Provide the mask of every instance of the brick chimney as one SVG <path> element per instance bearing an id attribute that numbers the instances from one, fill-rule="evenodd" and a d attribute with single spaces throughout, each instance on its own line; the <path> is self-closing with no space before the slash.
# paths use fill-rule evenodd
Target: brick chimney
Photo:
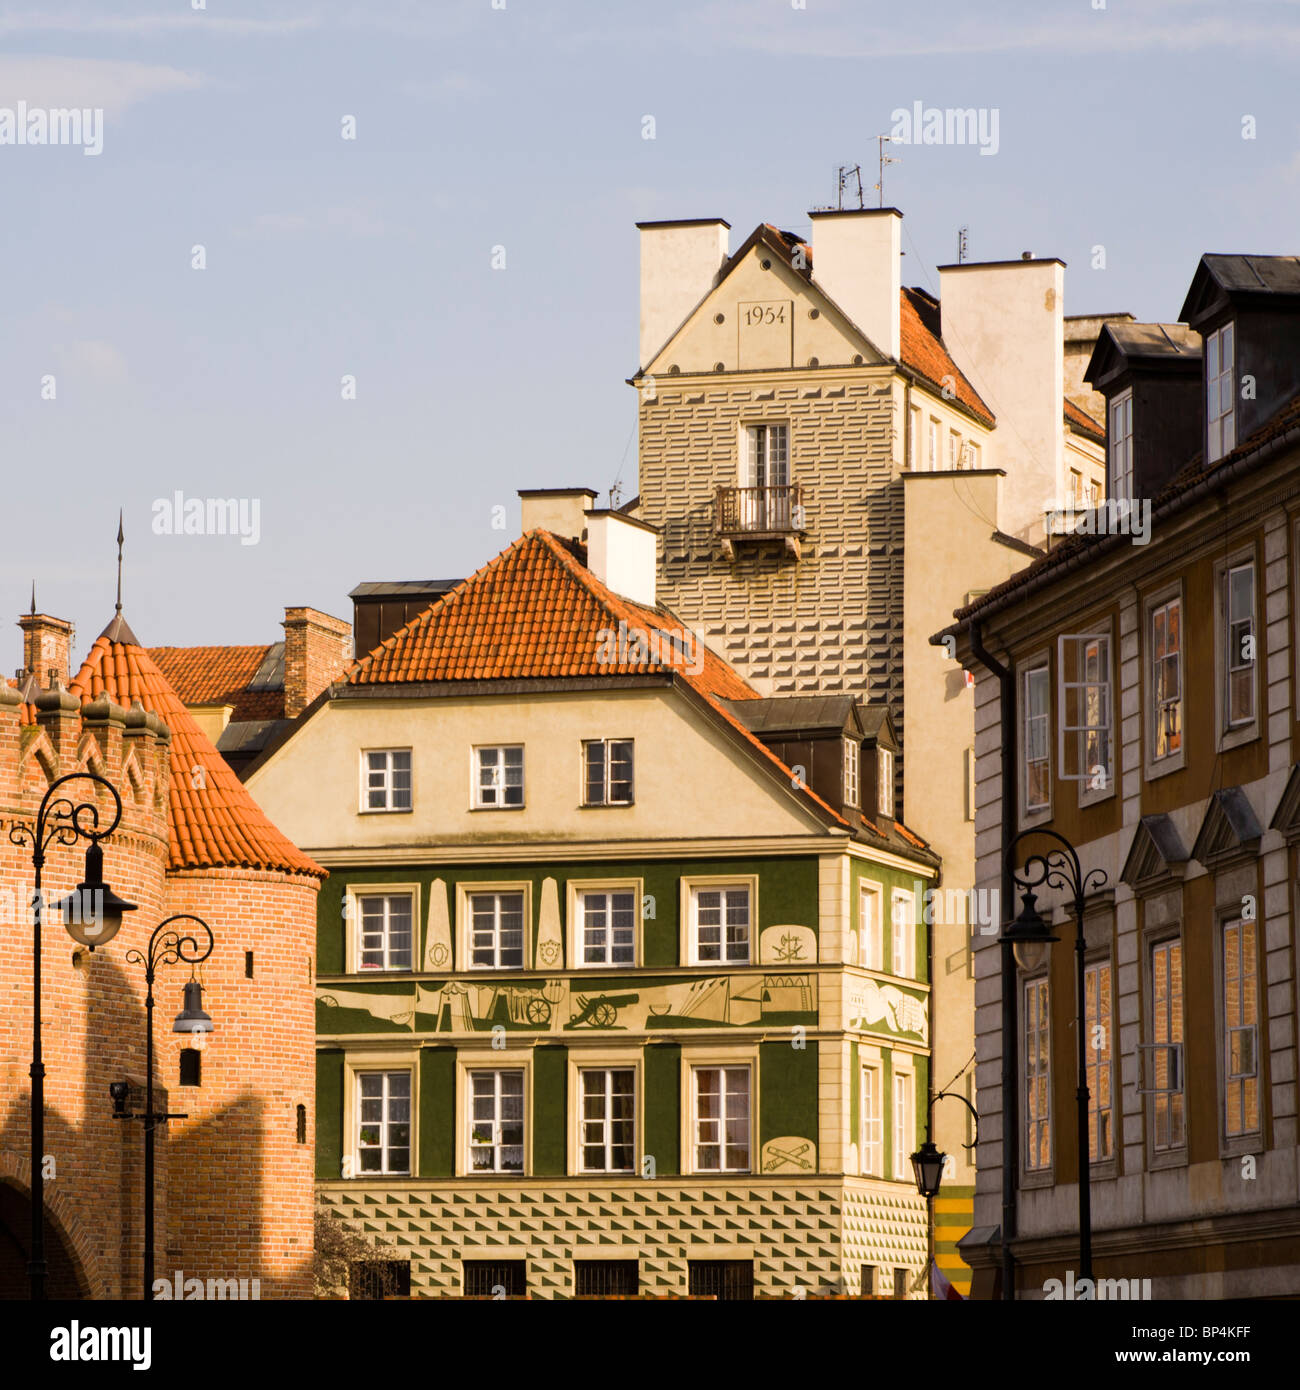
<path id="1" fill-rule="evenodd" d="M 73 625 L 68 621 L 36 612 L 33 599 L 32 611 L 20 617 L 18 623 L 23 633 L 23 676 L 35 675 L 39 686 L 43 689 L 50 685 L 53 675 L 61 685 L 66 685 L 70 677 L 69 665 Z"/>
<path id="2" fill-rule="evenodd" d="M 333 682 L 341 677 L 351 659 L 351 624 L 309 607 L 286 607 L 283 624 L 285 631 L 285 660 L 284 681 L 286 718 L 295 718 Z"/>

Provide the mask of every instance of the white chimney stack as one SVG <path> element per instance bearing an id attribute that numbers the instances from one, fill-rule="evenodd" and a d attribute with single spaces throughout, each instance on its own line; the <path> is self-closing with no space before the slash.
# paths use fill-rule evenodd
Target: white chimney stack
<path id="1" fill-rule="evenodd" d="M 657 527 L 617 511 L 597 509 L 586 511 L 588 567 L 603 584 L 615 593 L 645 607 L 653 608 L 656 604 Z"/>
<path id="2" fill-rule="evenodd" d="M 640 234 L 640 324 L 639 365 L 646 369 L 701 299 L 713 288 L 718 272 L 728 256 L 729 224 L 720 218 L 636 223 Z"/>
<path id="3" fill-rule="evenodd" d="M 900 357 L 901 229 L 902 214 L 894 208 L 839 211 L 814 211 L 809 214 L 813 224 L 813 280 L 882 353 L 896 360 Z"/>
<path id="4" fill-rule="evenodd" d="M 955 362 L 996 416 L 998 464 L 1007 471 L 1002 493 L 1004 513 L 998 524 L 1008 533 L 1035 543 L 1043 537 L 1045 510 L 1064 501 L 1064 263 L 1057 258 L 1024 259 L 939 266 L 942 340 Z"/>

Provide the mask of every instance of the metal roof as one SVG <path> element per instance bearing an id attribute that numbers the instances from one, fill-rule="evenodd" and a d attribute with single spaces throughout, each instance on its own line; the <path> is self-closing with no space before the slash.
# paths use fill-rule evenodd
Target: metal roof
<path id="1" fill-rule="evenodd" d="M 461 579 L 445 579 L 447 580 L 363 582 L 349 593 L 348 597 L 354 599 L 361 597 L 409 597 L 436 596 L 446 593 L 461 583 Z"/>

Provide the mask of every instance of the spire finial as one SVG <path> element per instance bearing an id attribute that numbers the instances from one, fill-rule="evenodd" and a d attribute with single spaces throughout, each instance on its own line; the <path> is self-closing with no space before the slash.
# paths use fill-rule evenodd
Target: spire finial
<path id="1" fill-rule="evenodd" d="M 119 527 L 117 535 L 118 554 L 117 559 L 117 587 L 116 612 L 119 616 L 122 611 L 122 558 L 124 537 L 122 508 L 119 512 Z"/>
<path id="2" fill-rule="evenodd" d="M 30 611 L 32 616 L 35 616 L 37 612 L 36 604 L 35 583 L 34 578 L 32 582 L 31 601 L 31 607 Z"/>

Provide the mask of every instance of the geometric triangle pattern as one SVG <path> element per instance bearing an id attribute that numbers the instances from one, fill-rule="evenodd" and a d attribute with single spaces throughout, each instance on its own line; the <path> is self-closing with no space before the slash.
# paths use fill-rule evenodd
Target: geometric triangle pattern
<path id="1" fill-rule="evenodd" d="M 462 1259 L 525 1259 L 529 1294 L 543 1298 L 573 1297 L 573 1260 L 639 1259 L 641 1292 L 662 1295 L 686 1293 L 690 1259 L 736 1258 L 752 1252 L 755 1296 L 777 1297 L 859 1293 L 861 1264 L 922 1271 L 927 1256 L 926 1205 L 911 1186 L 863 1179 L 838 1179 L 804 1184 L 688 1182 L 630 1186 L 555 1185 L 538 1180 L 469 1189 L 436 1186 L 317 1188 L 318 1205 L 342 1218 L 351 1230 L 399 1258 L 410 1257 L 412 1296 L 460 1295 Z"/>

